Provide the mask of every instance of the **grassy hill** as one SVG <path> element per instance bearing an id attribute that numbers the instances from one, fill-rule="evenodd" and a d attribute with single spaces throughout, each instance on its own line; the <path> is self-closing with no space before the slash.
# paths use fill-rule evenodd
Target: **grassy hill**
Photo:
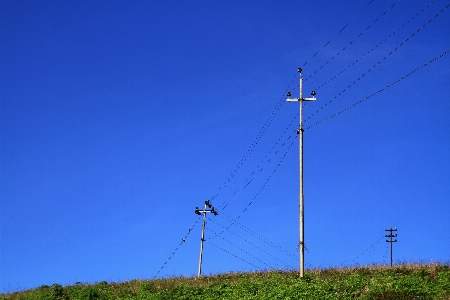
<path id="1" fill-rule="evenodd" d="M 136 280 L 119 283 L 112 283 L 102 282 L 95 284 L 84 284 L 78 283 L 72 286 L 63 286 L 56 284 L 49 286 L 42 286 L 36 289 L 0 295 L 0 299 L 355 299 L 450 299 L 450 264 L 434 264 L 432 265 L 402 265 L 391 267 L 382 266 L 356 267 L 343 269 L 335 268 L 307 271 L 304 278 L 300 279 L 297 272 L 291 271 L 274 271 L 243 273 L 232 273 L 208 276 L 199 279 L 182 277 L 153 280 Z"/>

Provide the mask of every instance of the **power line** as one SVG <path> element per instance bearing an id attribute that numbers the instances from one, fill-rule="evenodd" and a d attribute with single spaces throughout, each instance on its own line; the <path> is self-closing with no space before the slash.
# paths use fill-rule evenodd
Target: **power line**
<path id="1" fill-rule="evenodd" d="M 253 266 L 258 269 L 263 269 L 257 266 L 252 263 L 251 263 L 240 257 L 220 247 L 215 245 L 212 243 L 208 241 L 209 244 L 229 254 Z"/>
<path id="2" fill-rule="evenodd" d="M 188 236 L 193 229 L 197 224 L 201 218 L 199 217 L 194 223 L 188 231 L 187 233 L 182 239 L 180 243 L 174 250 L 170 256 L 169 254 L 169 256 L 152 279 L 155 279 L 157 276 L 163 269 L 170 260 L 175 254 L 181 246 L 186 240 Z"/>
<path id="3" fill-rule="evenodd" d="M 337 116 L 338 115 L 348 110 L 365 101 L 383 91 L 391 87 L 396 84 L 405 79 L 419 70 L 432 63 L 441 58 L 450 52 L 450 49 L 436 57 L 424 64 L 407 74 L 388 85 L 374 93 L 344 109 L 332 115 L 313 124 L 308 127 L 305 128 L 305 130 L 309 129 L 325 121 Z"/>
<path id="4" fill-rule="evenodd" d="M 258 174 L 262 172 L 265 168 L 279 152 L 287 143 L 293 136 L 293 134 L 287 137 L 287 138 L 275 152 L 269 157 L 269 156 L 281 140 L 281 139 L 285 134 L 289 128 L 292 124 L 292 121 L 289 125 L 268 153 L 264 158 L 252 172 L 248 178 L 244 182 L 230 197 L 231 199 L 226 200 L 218 207 L 220 208 L 223 204 L 222 210 L 224 210 L 236 197 L 240 192 L 250 185 L 251 182 L 255 179 Z"/>
<path id="5" fill-rule="evenodd" d="M 260 131 L 238 164 L 215 194 L 210 199 L 211 201 L 215 199 L 228 184 L 236 174 L 242 166 L 258 143 L 270 125 L 280 109 L 280 108 L 284 103 L 284 96 L 289 89 L 297 75 L 297 73 L 291 80 L 288 86 L 277 104 L 268 118 Z M 309 59 L 302 65 L 304 66 L 311 60 L 321 51 L 333 40 L 358 16 L 374 1 L 370 0 L 368 4 L 356 15 L 334 36 L 320 49 Z M 175 249 L 158 271 L 153 278 L 154 278 L 158 275 L 184 242 L 192 229 L 193 229 L 200 219 L 199 217 L 194 224 L 188 231 L 187 235 L 183 238 L 181 242 Z M 282 159 L 263 186 L 257 194 L 238 217 L 239 218 L 253 202 L 265 186 L 270 179 L 273 174 L 280 165 L 287 153 L 287 151 Z M 256 265 L 250 264 L 252 265 L 258 268 Z M 220 249 L 226 252 L 226 251 L 218 247 Z M 233 222 L 237 222 L 237 218 L 236 220 Z M 289 150 L 292 145 L 288 148 Z"/>
<path id="6" fill-rule="evenodd" d="M 175 254 L 184 242 L 186 241 L 187 237 L 199 221 L 202 218 L 198 218 L 188 231 L 187 233 L 182 239 L 180 243 L 169 256 L 166 260 L 162 265 L 153 278 L 154 280 L 157 276 L 163 269 Z M 239 218 L 253 202 L 265 186 L 270 179 L 270 177 L 274 174 L 276 170 L 281 164 L 281 163 L 284 159 L 292 145 L 292 142 L 291 144 L 278 164 L 275 169 L 262 187 L 257 194 L 238 217 Z M 248 262 L 221 248 L 216 246 L 218 248 L 248 263 Z M 288 139 L 282 145 L 279 150 L 276 151 L 274 155 L 276 155 L 278 152 L 292 136 L 292 135 L 288 137 Z M 277 140 L 277 143 L 272 147 L 271 152 L 278 142 Z M 250 263 L 252 265 L 260 269 L 260 268 Z M 270 158 L 268 162 L 271 162 L 269 161 L 273 158 Z M 229 177 L 228 183 L 231 179 Z M 266 157 L 270 154 L 269 150 L 269 154 L 266 155 Z M 237 222 L 237 218 L 236 220 L 233 222 Z M 283 134 L 285 133 L 287 128 Z M 279 141 L 281 138 L 280 136 Z M 219 191 L 220 193 L 220 188 Z"/>
<path id="7" fill-rule="evenodd" d="M 270 267 L 270 265 L 266 264 L 266 263 L 259 259 L 255 256 L 238 246 L 232 242 L 228 240 L 222 236 L 218 236 L 229 244 L 235 247 L 248 255 L 257 260 L 261 263 L 267 266 L 268 267 Z M 207 229 L 212 232 L 213 234 L 217 234 L 214 231 L 209 228 Z"/>
<path id="8" fill-rule="evenodd" d="M 274 109 L 258 135 L 257 136 L 254 141 L 249 148 L 246 153 L 232 173 L 227 179 L 217 193 L 212 197 L 211 196 L 211 201 L 215 199 L 220 193 L 223 188 L 228 184 L 238 171 L 251 153 L 256 145 L 257 145 L 262 136 L 265 132 L 282 104 L 281 101 Z M 324 48 L 340 33 L 360 14 L 374 1 L 372 0 L 349 22 L 331 39 L 304 64 L 304 65 L 313 58 Z M 366 31 L 383 16 L 399 2 L 397 1 L 387 10 L 367 27 L 364 31 L 359 34 L 357 38 L 359 37 Z M 244 181 L 244 187 L 248 186 L 253 179 L 250 179 L 250 182 L 246 183 Z M 219 207 L 225 204 L 227 200 L 225 200 Z M 239 191 L 243 189 L 241 188 L 236 191 L 233 195 Z M 291 81 L 289 85 L 291 85 L 295 77 Z M 353 43 L 356 38 L 355 38 L 349 45 Z M 348 46 L 347 45 L 343 50 Z M 340 53 L 339 52 L 336 56 Z"/>
<path id="9" fill-rule="evenodd" d="M 284 103 L 284 96 L 292 84 L 297 75 L 295 75 L 291 80 L 282 98 L 278 102 L 259 132 L 239 162 L 231 173 L 215 194 L 210 198 L 210 201 L 213 201 L 221 192 L 235 176 L 248 158 L 251 154 L 267 130 L 270 126 L 272 122 L 277 115 L 281 107 Z"/>
<path id="10" fill-rule="evenodd" d="M 238 171 L 256 146 L 270 125 L 280 109 L 280 108 L 284 101 L 280 101 L 274 109 L 268 119 L 250 147 L 235 169 L 220 188 L 216 195 L 213 196 L 212 199 L 216 197 L 221 191 L 230 181 Z M 430 61 L 382 89 L 347 108 L 343 110 L 304 129 L 308 129 L 345 111 L 381 92 L 416 72 L 420 69 L 440 58 L 447 54 L 450 50 L 447 50 L 439 56 Z M 264 188 L 281 163 L 292 145 L 292 143 L 278 165 L 252 200 L 236 219 L 228 226 L 228 228 L 235 224 L 240 217 L 249 207 Z M 374 1 L 371 0 L 364 8 L 331 39 L 308 60 L 304 64 L 305 65 L 312 59 L 322 50 L 341 32 L 360 14 Z M 199 218 L 189 230 L 181 242 L 175 249 L 156 274 L 154 278 L 158 275 L 184 242 L 192 229 L 196 226 L 200 218 Z M 390 53 L 386 56 L 389 56 L 428 24 L 441 13 L 450 6 L 449 4 L 439 12 L 431 19 L 409 37 Z M 418 15 L 420 12 L 412 18 L 384 40 L 363 56 L 363 57 L 390 37 Z M 354 63 L 343 71 L 324 84 L 322 84 L 319 88 L 323 86 L 335 78 L 354 64 Z M 354 83 L 366 75 L 370 70 L 358 79 Z M 289 85 L 290 86 L 295 78 L 294 76 Z M 434 2 L 433 0 L 426 8 Z M 226 251 L 216 246 L 218 248 L 226 252 Z M 258 268 L 258 267 L 250 263 L 252 265 Z M 311 115 L 307 120 L 312 117 Z M 380 61 L 377 65 L 382 62 Z"/>
<path id="11" fill-rule="evenodd" d="M 384 238 L 384 236 L 383 234 L 380 238 L 369 247 L 360 254 L 348 264 L 345 267 L 347 268 L 348 267 L 355 261 L 360 257 L 363 255 L 377 244 Z"/>
<path id="12" fill-rule="evenodd" d="M 365 76 L 374 69 L 386 59 L 396 51 L 407 42 L 416 34 L 420 31 L 450 6 L 450 4 L 449 4 L 445 7 L 433 17 L 430 19 L 425 23 L 411 35 L 396 47 L 393 50 L 374 65 L 362 75 L 345 88 L 333 98 L 326 103 L 320 108 L 306 119 L 305 122 L 307 121 L 327 106 L 334 100 L 337 98 Z"/>
<path id="13" fill-rule="evenodd" d="M 193 226 L 188 230 L 188 232 L 179 244 L 168 258 L 163 264 L 153 278 L 153 279 L 157 277 L 157 276 L 162 270 L 178 250 L 181 246 L 186 240 L 187 237 L 198 222 L 201 218 L 198 218 L 195 222 Z M 259 195 L 272 176 L 276 171 L 277 169 L 281 164 L 287 154 L 287 153 L 292 146 L 293 142 L 291 144 L 280 161 L 276 167 L 273 171 L 269 178 L 268 178 L 263 186 L 252 200 L 238 217 L 235 221 L 242 215 L 253 202 Z M 228 251 L 222 249 L 218 247 L 220 249 L 226 252 Z M 231 223 L 228 228 L 232 225 Z M 229 253 L 232 255 L 234 254 Z M 235 256 L 238 258 L 240 257 Z"/>
<path id="14" fill-rule="evenodd" d="M 313 76 L 325 66 L 333 60 L 342 52 L 346 50 L 346 48 L 353 44 L 356 40 L 360 37 L 377 22 L 395 6 L 400 0 L 396 0 L 398 1 L 396 2 L 391 6 L 381 15 L 377 18 L 364 30 L 360 33 L 349 43 L 336 54 L 332 57 L 325 63 L 315 71 L 307 78 L 306 77 L 305 81 L 309 79 Z"/>
<path id="15" fill-rule="evenodd" d="M 341 30 L 340 29 L 336 35 L 335 35 L 321 48 L 310 58 L 301 66 L 303 67 L 310 61 L 320 52 L 326 47 L 351 23 L 370 5 L 373 1 L 374 0 L 370 0 L 368 4 L 353 17 Z"/>
<path id="16" fill-rule="evenodd" d="M 237 217 L 226 227 L 227 229 L 231 227 L 242 215 L 242 214 L 246 212 L 249 207 L 253 204 L 256 199 L 260 194 L 268 183 L 283 161 L 295 141 L 295 139 L 293 139 L 293 140 L 284 154 L 277 165 L 257 193 Z M 217 235 L 221 235 L 225 230 L 221 232 Z"/>
<path id="17" fill-rule="evenodd" d="M 269 253 L 263 249 L 242 237 L 228 229 L 227 229 L 223 226 L 213 220 L 211 221 L 216 224 L 224 229 L 225 229 L 232 234 L 247 243 L 259 250 L 263 252 L 281 262 L 285 264 L 285 265 L 289 265 L 289 263 L 285 262 L 277 257 Z M 222 236 L 219 237 L 223 238 Z"/>
<path id="18" fill-rule="evenodd" d="M 407 21 L 388 36 L 383 40 L 380 42 L 370 50 L 363 55 L 346 68 L 321 85 L 317 88 L 315 89 L 317 90 L 329 83 L 340 75 L 346 71 L 358 62 L 363 58 L 369 54 L 374 50 L 395 34 L 409 23 L 424 11 L 436 1 L 434 0 L 433 0 L 425 6 L 422 10 L 417 13 Z M 291 124 L 295 121 L 297 116 L 298 116 L 298 112 L 294 117 L 290 123 Z M 307 120 L 313 116 L 311 116 L 306 119 Z"/>
<path id="19" fill-rule="evenodd" d="M 293 258 L 297 259 L 297 257 L 288 252 L 287 251 L 271 241 L 257 233 L 252 230 L 236 220 L 234 220 L 229 216 L 222 212 L 220 216 L 225 216 L 229 221 L 234 222 L 235 225 L 251 235 L 262 241 L 281 252 Z M 224 228 L 229 231 L 229 227 L 228 228 Z M 211 239 L 215 237 L 214 235 Z"/>
<path id="20" fill-rule="evenodd" d="M 389 247 L 390 246 L 386 245 L 386 251 L 383 257 L 383 261 L 386 262 L 387 252 L 388 254 Z"/>
<path id="21" fill-rule="evenodd" d="M 424 11 L 432 4 L 436 1 L 434 0 L 433 0 L 425 7 L 415 15 L 398 28 L 388 36 L 385 38 L 375 46 L 363 55 L 360 57 L 350 65 L 340 72 L 334 76 L 326 82 L 319 86 L 319 87 L 315 89 L 318 90 L 336 78 L 341 75 L 350 68 L 374 50 L 395 34 L 409 23 Z"/>

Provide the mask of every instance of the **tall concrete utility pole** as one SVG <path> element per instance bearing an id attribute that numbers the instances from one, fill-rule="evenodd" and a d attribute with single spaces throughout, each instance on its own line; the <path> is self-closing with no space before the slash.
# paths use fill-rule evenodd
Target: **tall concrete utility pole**
<path id="1" fill-rule="evenodd" d="M 300 81 L 299 85 L 300 89 L 300 98 L 290 98 L 291 94 L 292 93 L 288 92 L 287 97 L 287 102 L 299 102 L 299 128 L 297 132 L 299 135 L 299 236 L 300 268 L 300 277 L 304 277 L 304 251 L 305 247 L 304 240 L 304 205 L 303 182 L 303 130 L 304 132 L 302 121 L 302 101 L 312 101 L 316 100 L 315 96 L 317 92 L 313 91 L 311 93 L 312 98 L 303 98 L 303 89 L 302 85 L 303 81 L 302 74 L 302 69 L 298 67 L 298 71 L 300 74 Z"/>
<path id="2" fill-rule="evenodd" d="M 206 213 L 212 213 L 215 215 L 219 214 L 218 213 L 210 203 L 209 200 L 206 200 L 204 205 L 204 209 L 203 210 L 199 210 L 196 206 L 195 212 L 196 214 L 201 215 L 203 214 L 202 232 L 201 236 L 200 251 L 200 256 L 198 266 L 198 275 L 197 277 L 199 278 L 201 274 L 202 263 L 203 243 L 205 241 L 204 236 L 204 232 L 206 224 Z M 211 209 L 207 210 L 207 207 Z"/>
<path id="3" fill-rule="evenodd" d="M 392 229 L 392 227 L 389 229 L 385 229 L 385 231 L 389 231 L 390 233 L 391 234 L 384 236 L 387 238 L 389 238 L 390 239 L 385 241 L 390 243 L 390 265 L 392 268 L 392 244 L 393 242 L 397 242 L 397 240 L 393 240 L 393 238 L 397 237 L 397 234 L 393 234 L 393 231 L 397 232 L 397 228 Z"/>

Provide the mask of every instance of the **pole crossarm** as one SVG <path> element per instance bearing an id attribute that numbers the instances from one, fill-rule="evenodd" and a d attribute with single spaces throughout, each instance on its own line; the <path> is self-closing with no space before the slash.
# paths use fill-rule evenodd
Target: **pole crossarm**
<path id="1" fill-rule="evenodd" d="M 206 200 L 205 203 L 205 208 L 202 210 L 198 209 L 198 207 L 196 207 L 195 212 L 197 215 L 201 215 L 203 213 L 213 213 L 215 216 L 219 214 L 218 213 L 210 203 L 209 200 Z M 210 208 L 212 209 L 208 210 L 206 208 L 207 205 L 209 209 Z"/>
<path id="2" fill-rule="evenodd" d="M 299 102 L 299 128 L 297 132 L 299 135 L 299 229 L 299 241 L 300 263 L 300 277 L 304 277 L 304 252 L 305 248 L 304 237 L 304 205 L 303 182 L 303 132 L 304 132 L 303 128 L 302 113 L 303 101 L 315 101 L 316 92 L 314 91 L 311 92 L 311 97 L 307 98 L 303 98 L 303 86 L 302 69 L 298 67 L 298 71 L 300 74 L 300 83 L 299 81 L 300 91 L 299 98 L 291 98 L 292 94 L 288 91 L 286 102 Z"/>
<path id="3" fill-rule="evenodd" d="M 312 91 L 312 92 L 313 97 L 307 98 L 287 98 L 286 101 L 289 102 L 307 101 L 314 101 L 317 99 L 314 97 L 315 95 L 315 91 Z M 290 95 L 290 91 L 287 96 L 289 97 Z"/>

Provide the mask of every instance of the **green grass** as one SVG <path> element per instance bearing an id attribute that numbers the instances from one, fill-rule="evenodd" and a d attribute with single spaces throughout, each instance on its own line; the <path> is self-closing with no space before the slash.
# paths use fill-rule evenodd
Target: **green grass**
<path id="1" fill-rule="evenodd" d="M 206 276 L 199 279 L 181 277 L 153 280 L 136 280 L 117 283 L 77 284 L 64 287 L 56 283 L 51 286 L 42 286 L 36 289 L 0 295 L 0 299 L 134 299 L 356 299 L 450 299 L 450 265 L 445 264 L 417 265 L 401 265 L 392 267 L 380 266 L 345 268 L 335 268 L 307 271 L 302 279 L 294 271 L 275 271 L 244 273 L 234 273 Z"/>

